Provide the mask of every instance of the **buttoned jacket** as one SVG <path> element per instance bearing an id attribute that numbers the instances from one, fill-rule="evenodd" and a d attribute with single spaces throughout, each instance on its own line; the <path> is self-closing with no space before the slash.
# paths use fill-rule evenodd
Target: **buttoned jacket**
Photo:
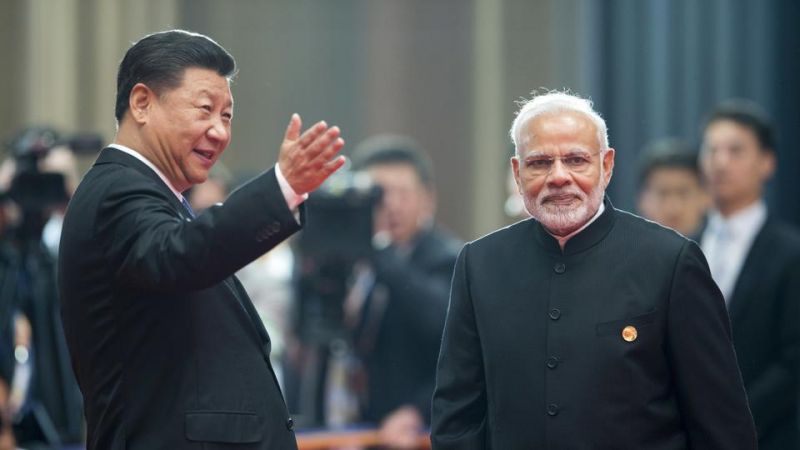
<path id="1" fill-rule="evenodd" d="M 156 173 L 139 160 L 118 150 L 107 147 L 85 177 L 67 208 L 60 249 L 59 278 L 64 329 L 74 368 L 84 398 L 89 450 L 209 450 L 233 448 L 244 450 L 296 449 L 292 424 L 269 360 L 270 340 L 247 295 L 233 273 L 298 230 L 299 226 L 283 198 L 274 171 L 268 171 L 233 193 L 222 205 L 213 207 L 194 219 Z"/>
<path id="2" fill-rule="evenodd" d="M 604 212 L 585 229 L 567 241 L 564 249 L 533 219 L 520 222 L 464 246 L 457 261 L 438 366 L 436 388 L 433 401 L 432 438 L 434 449 L 531 449 L 620 450 L 677 449 L 730 450 L 756 448 L 755 432 L 731 341 L 730 327 L 724 303 L 698 245 L 673 231 L 614 208 L 606 198 Z"/>

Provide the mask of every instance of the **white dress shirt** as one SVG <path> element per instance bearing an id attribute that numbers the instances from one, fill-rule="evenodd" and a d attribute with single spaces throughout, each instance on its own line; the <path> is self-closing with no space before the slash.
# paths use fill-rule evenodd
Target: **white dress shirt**
<path id="1" fill-rule="evenodd" d="M 709 216 L 708 224 L 701 238 L 701 247 L 706 256 L 714 279 L 720 288 L 727 303 L 729 303 L 738 277 L 748 253 L 756 236 L 764 224 L 767 214 L 766 207 L 764 201 L 760 200 L 725 219 L 718 211 L 712 211 Z"/>

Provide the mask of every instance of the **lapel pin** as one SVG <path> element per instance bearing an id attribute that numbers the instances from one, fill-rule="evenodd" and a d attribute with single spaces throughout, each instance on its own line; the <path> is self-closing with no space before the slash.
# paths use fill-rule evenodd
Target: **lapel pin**
<path id="1" fill-rule="evenodd" d="M 623 339 L 628 342 L 632 342 L 636 340 L 638 336 L 638 334 L 637 330 L 634 326 L 630 325 L 624 327 L 621 334 Z"/>

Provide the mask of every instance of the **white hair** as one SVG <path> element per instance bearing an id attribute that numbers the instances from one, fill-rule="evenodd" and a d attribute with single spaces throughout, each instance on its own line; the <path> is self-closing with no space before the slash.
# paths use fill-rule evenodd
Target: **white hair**
<path id="1" fill-rule="evenodd" d="M 509 133 L 514 144 L 516 153 L 518 156 L 520 147 L 528 141 L 523 134 L 523 126 L 531 120 L 542 115 L 555 112 L 572 111 L 586 115 L 596 125 L 601 154 L 609 148 L 607 129 L 604 119 L 594 110 L 591 100 L 582 98 L 567 92 L 551 91 L 537 96 L 534 92 L 534 97 L 523 103 L 513 122 Z"/>

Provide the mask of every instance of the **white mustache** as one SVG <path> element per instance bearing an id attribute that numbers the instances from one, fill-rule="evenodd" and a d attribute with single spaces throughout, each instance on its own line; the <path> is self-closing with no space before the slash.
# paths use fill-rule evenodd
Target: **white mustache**
<path id="1" fill-rule="evenodd" d="M 583 192 L 579 191 L 574 191 L 571 190 L 567 191 L 548 192 L 541 198 L 540 204 L 543 204 L 549 201 L 556 199 L 562 199 L 568 197 L 574 197 L 584 201 L 586 197 Z"/>

